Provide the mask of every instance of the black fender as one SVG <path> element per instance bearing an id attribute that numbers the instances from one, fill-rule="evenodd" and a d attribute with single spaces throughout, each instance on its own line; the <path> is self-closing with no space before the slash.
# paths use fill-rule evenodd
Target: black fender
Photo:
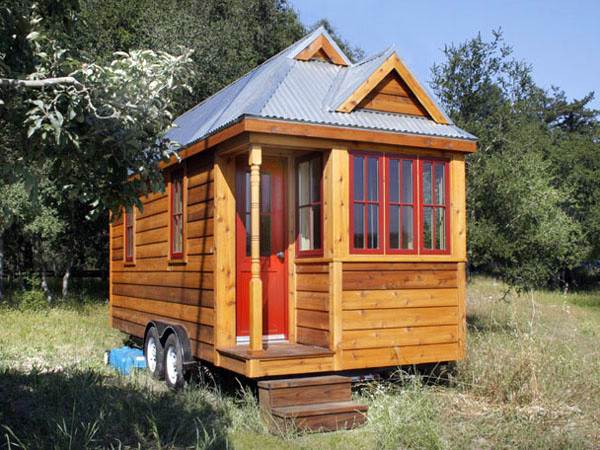
<path id="1" fill-rule="evenodd" d="M 156 328 L 163 347 L 170 334 L 175 334 L 180 342 L 183 352 L 183 363 L 186 365 L 196 363 L 196 361 L 193 356 L 190 340 L 184 327 L 180 325 L 154 320 L 147 323 L 144 339 L 148 331 L 152 327 Z"/>

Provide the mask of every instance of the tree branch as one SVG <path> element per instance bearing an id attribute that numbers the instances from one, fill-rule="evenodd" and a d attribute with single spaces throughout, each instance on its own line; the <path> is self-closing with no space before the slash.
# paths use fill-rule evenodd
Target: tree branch
<path id="1" fill-rule="evenodd" d="M 51 78 L 36 80 L 30 80 L 12 79 L 0 78 L 0 87 L 14 87 L 37 88 L 42 88 L 54 85 L 61 84 L 73 85 L 79 88 L 85 87 L 76 79 L 73 77 L 67 76 L 65 77 L 61 77 Z"/>

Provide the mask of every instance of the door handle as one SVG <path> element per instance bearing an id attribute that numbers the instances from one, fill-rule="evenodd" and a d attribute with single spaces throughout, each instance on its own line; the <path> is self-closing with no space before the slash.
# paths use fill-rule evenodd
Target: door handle
<path id="1" fill-rule="evenodd" d="M 283 251 L 280 251 L 276 253 L 277 258 L 279 258 L 281 262 L 282 261 L 284 260 L 285 255 Z"/>

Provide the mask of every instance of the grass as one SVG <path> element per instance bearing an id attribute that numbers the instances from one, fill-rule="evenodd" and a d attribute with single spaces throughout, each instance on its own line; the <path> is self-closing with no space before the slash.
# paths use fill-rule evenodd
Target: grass
<path id="1" fill-rule="evenodd" d="M 287 429 L 270 435 L 259 417 L 257 404 L 248 387 L 201 370 L 203 382 L 189 385 L 183 392 L 173 393 L 143 373 L 127 378 L 119 376 L 102 364 L 103 350 L 122 344 L 126 336 L 108 328 L 106 304 L 88 301 L 81 306 L 74 302 L 33 310 L 20 310 L 12 306 L 0 306 L 0 448 L 244 448 L 277 449 L 378 448 L 387 449 L 410 448 L 442 449 L 467 448 L 531 448 L 548 449 L 571 448 L 600 448 L 600 293 L 564 294 L 552 292 L 538 292 L 500 301 L 505 287 L 491 279 L 477 278 L 469 284 L 467 359 L 457 364 L 450 377 L 437 381 L 414 372 L 397 372 L 395 380 L 366 383 L 356 388 L 355 396 L 370 405 L 368 425 L 352 431 L 320 434 L 299 434 Z"/>

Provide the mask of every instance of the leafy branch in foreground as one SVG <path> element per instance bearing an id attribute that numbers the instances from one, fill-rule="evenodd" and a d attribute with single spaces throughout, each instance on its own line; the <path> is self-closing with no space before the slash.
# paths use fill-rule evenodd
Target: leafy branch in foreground
<path id="1" fill-rule="evenodd" d="M 0 87 L 23 90 L 24 102 L 30 105 L 25 118 L 31 145 L 23 155 L 24 167 L 33 162 L 50 162 L 50 177 L 58 181 L 69 195 L 91 205 L 93 214 L 138 202 L 138 196 L 150 190 L 163 189 L 163 179 L 157 168 L 158 162 L 172 155 L 177 144 L 159 137 L 172 125 L 174 113 L 172 106 L 176 97 L 191 92 L 188 83 L 193 74 L 191 67 L 191 50 L 182 48 L 179 55 L 149 50 L 135 50 L 115 53 L 112 61 L 106 65 L 72 59 L 57 41 L 36 30 L 41 20 L 34 12 L 30 22 L 33 31 L 28 36 L 36 62 L 34 71 L 23 79 L 0 79 Z M 135 181 L 127 182 L 130 175 L 135 175 Z M 24 179 L 33 180 L 25 174 Z"/>

